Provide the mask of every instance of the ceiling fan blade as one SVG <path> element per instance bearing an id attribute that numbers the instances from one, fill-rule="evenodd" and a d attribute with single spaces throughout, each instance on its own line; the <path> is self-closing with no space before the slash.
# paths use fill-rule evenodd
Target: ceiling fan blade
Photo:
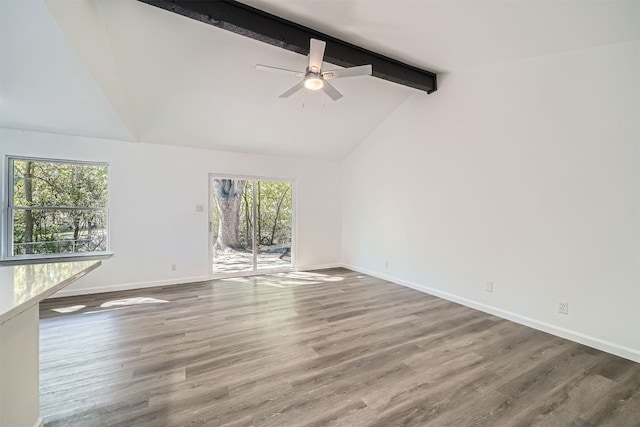
<path id="1" fill-rule="evenodd" d="M 341 98 L 343 97 L 343 95 L 331 85 L 326 81 L 324 81 L 324 85 L 323 85 L 322 89 L 332 100 L 336 101 Z"/>
<path id="2" fill-rule="evenodd" d="M 322 65 L 326 43 L 326 42 L 312 38 L 310 41 L 309 64 L 308 67 L 310 71 L 316 73 L 320 73 Z"/>
<path id="3" fill-rule="evenodd" d="M 372 65 L 363 65 L 361 66 L 351 67 L 342 69 L 330 70 L 322 72 L 322 76 L 324 80 L 339 78 L 359 76 L 370 75 L 372 74 Z"/>
<path id="4" fill-rule="evenodd" d="M 295 75 L 299 77 L 304 77 L 304 72 L 301 72 L 293 70 L 286 69 L 275 67 L 265 65 L 257 64 L 255 68 L 257 69 L 255 70 L 266 71 L 277 72 L 291 74 Z"/>
<path id="5" fill-rule="evenodd" d="M 279 96 L 279 98 L 287 98 L 304 87 L 304 80 L 303 80 L 297 84 L 290 89 Z"/>

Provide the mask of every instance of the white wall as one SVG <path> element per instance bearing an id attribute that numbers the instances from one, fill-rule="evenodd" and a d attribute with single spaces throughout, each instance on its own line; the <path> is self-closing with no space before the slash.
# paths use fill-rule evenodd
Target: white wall
<path id="1" fill-rule="evenodd" d="M 640 361 L 640 85 L 640 43 L 629 43 L 527 60 L 447 75 L 434 95 L 415 94 L 344 161 L 342 245 L 344 265 L 414 287 L 635 360 Z M 557 313 L 558 301 L 569 302 L 569 316 Z M 494 281 L 494 293 L 485 292 L 485 282 Z"/>
<path id="2" fill-rule="evenodd" d="M 105 260 L 100 268 L 56 295 L 64 295 L 202 280 L 209 278 L 208 215 L 195 211 L 195 204 L 208 204 L 208 173 L 247 175 L 295 179 L 296 190 L 297 248 L 295 254 L 297 268 L 308 269 L 337 265 L 340 261 L 340 168 L 338 162 L 320 161 L 229 153 L 178 147 L 113 141 L 6 129 L 0 129 L 0 156 L 15 155 L 108 162 L 110 166 L 110 218 L 112 258 Z M 177 264 L 177 272 L 170 271 L 170 264 Z M 6 174 L 2 173 L 3 186 Z"/>

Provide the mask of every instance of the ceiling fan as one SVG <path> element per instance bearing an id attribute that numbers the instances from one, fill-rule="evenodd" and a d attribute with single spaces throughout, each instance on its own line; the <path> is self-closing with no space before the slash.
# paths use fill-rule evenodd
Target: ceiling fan
<path id="1" fill-rule="evenodd" d="M 341 69 L 322 71 L 322 65 L 326 42 L 311 38 L 310 41 L 309 62 L 306 71 L 302 72 L 264 65 L 256 64 L 256 69 L 260 70 L 281 72 L 295 75 L 304 78 L 299 83 L 278 97 L 283 98 L 287 98 L 304 87 L 313 91 L 322 89 L 334 102 L 344 96 L 330 84 L 327 80 L 339 78 L 369 75 L 372 74 L 372 65 L 365 65 Z"/>

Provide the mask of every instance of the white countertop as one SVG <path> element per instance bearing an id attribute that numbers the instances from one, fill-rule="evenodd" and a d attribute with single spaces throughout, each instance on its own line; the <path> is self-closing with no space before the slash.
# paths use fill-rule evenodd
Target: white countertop
<path id="1" fill-rule="evenodd" d="M 0 266 L 0 326 L 13 318 L 96 268 L 102 264 L 100 260 L 59 262 L 9 266 Z"/>

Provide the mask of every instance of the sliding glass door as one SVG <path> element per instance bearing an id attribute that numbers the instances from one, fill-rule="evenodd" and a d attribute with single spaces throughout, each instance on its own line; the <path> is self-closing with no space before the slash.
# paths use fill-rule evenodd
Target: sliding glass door
<path id="1" fill-rule="evenodd" d="M 210 233 L 212 268 L 211 272 L 213 276 L 237 275 L 290 269 L 292 265 L 293 219 L 293 183 L 288 181 L 254 178 L 210 175 Z"/>

